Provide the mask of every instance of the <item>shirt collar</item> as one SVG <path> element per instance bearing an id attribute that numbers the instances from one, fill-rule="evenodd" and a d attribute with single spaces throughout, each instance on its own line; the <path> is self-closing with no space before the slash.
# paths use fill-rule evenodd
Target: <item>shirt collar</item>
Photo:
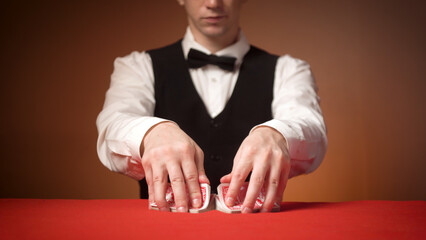
<path id="1" fill-rule="evenodd" d="M 250 48 L 248 41 L 242 31 L 240 30 L 237 42 L 215 53 L 215 55 L 220 56 L 228 56 L 237 58 L 236 63 L 237 65 L 241 64 L 243 58 Z M 182 41 L 182 46 L 185 58 L 186 59 L 191 48 L 198 50 L 207 54 L 212 54 L 209 50 L 197 42 L 196 42 L 192 33 L 188 25 L 186 32 Z"/>

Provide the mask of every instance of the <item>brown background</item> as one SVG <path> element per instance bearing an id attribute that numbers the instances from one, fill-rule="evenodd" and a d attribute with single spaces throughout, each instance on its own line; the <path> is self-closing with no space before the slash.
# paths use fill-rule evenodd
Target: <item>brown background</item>
<path id="1" fill-rule="evenodd" d="M 423 173 L 426 166 L 425 90 L 426 86 L 424 73 L 426 60 L 425 4 L 420 1 L 388 1 L 330 0 L 316 1 L 294 0 L 261 1 L 251 0 L 244 7 L 241 25 L 250 42 L 276 54 L 288 54 L 308 61 L 311 65 L 320 89 L 321 103 L 328 128 L 329 148 L 324 162 L 315 173 L 290 180 L 284 200 L 295 201 L 337 201 L 367 199 L 409 200 L 416 199 L 426 200 L 426 181 Z M 138 198 L 137 183 L 129 178 L 109 171 L 97 160 L 95 119 L 102 107 L 115 57 L 168 44 L 183 36 L 186 25 L 185 11 L 174 1 L 138 1 L 43 1 L 33 2 L 11 1 L 2 4 L 1 13 L 1 119 L 1 148 L 0 197 L 17 198 Z"/>

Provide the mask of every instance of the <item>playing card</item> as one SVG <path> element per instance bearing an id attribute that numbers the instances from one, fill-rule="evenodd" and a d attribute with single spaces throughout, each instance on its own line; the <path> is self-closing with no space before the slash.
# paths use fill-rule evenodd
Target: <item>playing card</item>
<path id="1" fill-rule="evenodd" d="M 203 184 L 200 184 L 200 188 L 202 195 L 202 207 L 198 208 L 196 208 L 190 207 L 189 212 L 193 213 L 197 213 L 204 212 L 208 209 L 212 207 L 212 204 L 210 204 L 211 186 L 205 183 L 201 183 Z M 166 190 L 166 194 L 165 199 L 169 206 L 172 212 L 176 212 L 177 211 L 176 206 L 174 199 L 174 195 L 173 190 L 170 183 L 168 185 Z M 159 210 L 157 205 L 155 204 L 157 203 L 149 203 L 149 208 L 153 210 Z M 186 195 L 189 203 L 189 195 Z M 188 189 L 186 192 L 188 193 Z"/>
<path id="2" fill-rule="evenodd" d="M 240 213 L 242 212 L 238 209 L 231 209 L 226 206 L 225 205 L 220 199 L 219 195 L 216 195 L 214 201 L 215 199 L 216 209 L 216 210 L 226 213 Z"/>
<path id="3" fill-rule="evenodd" d="M 242 207 L 244 202 L 248 187 L 249 183 L 245 182 L 241 187 L 239 192 L 236 198 L 234 207 L 227 207 L 225 204 L 225 199 L 229 189 L 229 184 L 225 183 L 218 185 L 218 195 L 211 194 L 211 190 L 210 185 L 206 184 L 201 184 L 200 187 L 202 194 L 202 207 L 198 208 L 190 208 L 189 211 L 191 213 L 200 213 L 216 209 L 217 210 L 227 213 L 241 213 Z M 174 195 L 173 190 L 170 184 L 169 184 L 166 191 L 166 201 L 169 205 L 172 212 L 177 212 L 176 207 L 174 199 Z M 263 187 L 256 200 L 254 207 L 253 212 L 258 212 L 265 201 L 266 193 Z M 280 205 L 277 203 L 275 203 L 272 209 L 273 212 L 280 211 Z M 158 210 L 158 206 L 154 203 L 149 204 L 149 208 L 154 210 Z M 188 202 L 189 200 L 189 194 L 188 197 Z"/>
<path id="4" fill-rule="evenodd" d="M 198 208 L 190 208 L 189 211 L 191 213 L 201 213 L 213 210 L 217 209 L 216 208 L 215 199 L 214 199 L 216 195 L 215 194 L 211 194 L 213 195 L 210 195 L 210 199 L 206 202 L 208 202 L 208 204 L 205 208 L 203 203 L 203 207 L 196 209 Z"/>
<path id="5" fill-rule="evenodd" d="M 230 185 L 227 183 L 223 183 L 218 186 L 218 196 L 216 202 L 217 210 L 229 213 L 240 213 L 242 209 L 245 198 L 248 188 L 249 182 L 245 182 L 241 187 L 237 195 L 234 206 L 230 207 L 226 206 L 225 201 Z M 264 188 L 262 187 L 261 191 L 260 191 L 255 203 L 253 210 L 253 212 L 258 212 L 262 206 L 265 200 L 266 192 Z M 271 211 L 279 211 L 280 207 L 278 203 L 275 203 Z"/>

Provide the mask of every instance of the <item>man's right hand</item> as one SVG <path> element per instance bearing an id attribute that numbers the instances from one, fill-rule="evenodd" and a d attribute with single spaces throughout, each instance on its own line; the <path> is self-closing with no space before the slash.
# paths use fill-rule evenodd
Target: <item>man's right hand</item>
<path id="1" fill-rule="evenodd" d="M 144 169 L 149 193 L 149 202 L 155 202 L 161 211 L 168 211 L 170 210 L 165 198 L 166 191 L 169 177 L 173 190 L 176 207 L 179 212 L 188 212 L 189 206 L 198 207 L 202 207 L 202 197 L 200 189 L 200 183 L 210 183 L 204 171 L 204 156 L 203 152 L 197 144 L 182 130 L 174 122 L 163 122 L 151 128 L 144 138 L 141 145 L 142 164 Z M 188 189 L 190 204 L 187 200 L 187 191 Z"/>

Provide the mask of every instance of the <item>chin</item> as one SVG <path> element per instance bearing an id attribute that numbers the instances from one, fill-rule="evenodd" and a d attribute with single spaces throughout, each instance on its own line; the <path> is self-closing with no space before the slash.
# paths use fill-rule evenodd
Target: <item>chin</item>
<path id="1" fill-rule="evenodd" d="M 225 28 L 221 27 L 217 27 L 213 26 L 215 27 L 210 27 L 204 28 L 202 32 L 203 32 L 204 35 L 210 37 L 219 37 L 225 35 L 226 33 L 227 32 Z"/>

